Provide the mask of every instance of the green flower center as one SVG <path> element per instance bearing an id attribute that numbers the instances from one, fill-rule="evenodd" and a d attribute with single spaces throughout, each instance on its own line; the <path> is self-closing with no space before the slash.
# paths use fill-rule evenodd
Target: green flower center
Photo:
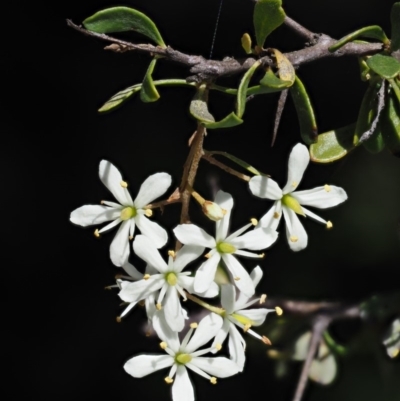
<path id="1" fill-rule="evenodd" d="M 228 243 L 223 242 L 219 242 L 221 243 L 218 243 L 216 248 L 219 253 L 223 253 L 230 254 L 234 253 L 236 250 L 236 248 L 232 245 Z"/>
<path id="2" fill-rule="evenodd" d="M 297 200 L 291 196 L 287 194 L 283 196 L 281 201 L 282 201 L 283 204 L 295 212 L 296 213 L 305 216 L 305 214 L 302 209 L 301 206 Z"/>
<path id="3" fill-rule="evenodd" d="M 248 325 L 252 326 L 254 323 L 252 320 L 247 317 L 244 316 L 239 314 L 234 313 L 230 315 L 240 323 L 241 323 L 246 326 L 247 325 Z"/>
<path id="4" fill-rule="evenodd" d="M 175 360 L 178 364 L 184 365 L 190 362 L 192 359 L 191 355 L 183 353 L 176 355 Z"/>
<path id="5" fill-rule="evenodd" d="M 133 218 L 137 215 L 137 211 L 135 207 L 132 207 L 128 206 L 130 207 L 125 207 L 121 212 L 120 218 L 124 221 Z"/>
<path id="6" fill-rule="evenodd" d="M 165 278 L 169 285 L 174 286 L 177 284 L 177 277 L 175 273 L 174 272 L 170 272 L 166 274 Z"/>

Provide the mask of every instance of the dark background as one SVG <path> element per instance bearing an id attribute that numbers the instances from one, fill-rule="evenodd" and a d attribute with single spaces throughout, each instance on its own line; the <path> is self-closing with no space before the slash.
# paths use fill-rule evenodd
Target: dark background
<path id="1" fill-rule="evenodd" d="M 150 58 L 141 54 L 117 54 L 103 50 L 104 43 L 85 37 L 66 26 L 66 17 L 78 23 L 100 9 L 121 4 L 138 8 L 155 21 L 167 44 L 179 50 L 208 57 L 219 4 L 217 0 L 187 1 L 136 0 L 123 2 L 87 1 L 77 4 L 65 1 L 14 2 L 4 10 L 0 67 L 2 72 L 1 129 L 2 201 L 6 224 L 3 236 L 3 289 L 6 295 L 3 304 L 3 357 L 8 373 L 3 393 L 6 399 L 71 400 L 92 400 L 108 397 L 114 400 L 162 400 L 170 398 L 163 382 L 164 371 L 140 380 L 132 378 L 123 371 L 122 364 L 130 357 L 143 351 L 158 352 L 157 339 L 144 337 L 145 316 L 143 310 L 135 311 L 122 325 L 114 322 L 120 311 L 117 293 L 103 291 L 119 271 L 109 261 L 108 248 L 114 233 L 108 233 L 98 240 L 92 235 L 93 228 L 81 229 L 69 223 L 69 212 L 82 205 L 113 198 L 98 180 L 98 163 L 104 158 L 114 162 L 129 182 L 133 192 L 147 176 L 158 171 L 168 171 L 178 185 L 187 151 L 187 141 L 195 129 L 195 122 L 188 114 L 188 104 L 193 92 L 189 89 L 160 88 L 161 100 L 152 104 L 144 104 L 136 97 L 114 113 L 99 115 L 96 110 L 114 93 L 142 80 Z M 259 290 L 271 297 L 357 302 L 372 295 L 400 289 L 399 236 L 400 200 L 400 161 L 384 151 L 376 156 L 359 149 L 345 160 L 328 166 L 313 165 L 308 168 L 300 189 L 307 189 L 327 182 L 344 187 L 350 199 L 338 208 L 317 213 L 334 222 L 334 229 L 328 232 L 319 223 L 304 221 L 310 239 L 307 249 L 299 253 L 289 252 L 282 223 L 280 240 L 269 250 L 262 264 L 265 274 Z M 232 129 L 209 132 L 205 144 L 206 149 L 228 151 L 270 174 L 281 184 L 285 184 L 288 153 L 299 140 L 297 118 L 291 103 L 287 105 L 275 147 L 270 148 L 276 95 L 257 97 L 247 105 L 244 124 Z M 356 59 L 343 58 L 315 62 L 300 69 L 299 74 L 307 86 L 315 108 L 321 132 L 355 121 L 366 84 L 360 81 Z M 394 401 L 400 393 L 398 382 L 399 365 L 387 358 L 381 366 L 367 350 L 340 363 L 340 375 L 331 387 L 309 386 L 305 399 L 384 401 Z M 392 0 L 349 1 L 285 0 L 284 5 L 287 14 L 313 31 L 326 33 L 337 38 L 363 26 L 377 24 L 390 33 L 389 14 Z M 214 400 L 227 396 L 263 397 L 278 401 L 291 400 L 300 366 L 295 364 L 287 378 L 279 381 L 274 376 L 274 363 L 266 358 L 264 346 L 249 339 L 248 360 L 244 373 L 234 378 L 223 380 L 215 387 L 192 375 L 199 400 Z M 202 162 L 197 184 L 198 191 L 211 199 L 214 185 L 233 194 L 236 203 L 231 230 L 243 226 L 251 216 L 260 217 L 272 203 L 251 197 L 246 185 Z M 239 39 L 244 32 L 252 32 L 252 2 L 245 0 L 224 0 L 213 58 L 218 59 L 228 56 L 243 57 Z M 284 26 L 270 36 L 267 45 L 286 51 L 299 49 L 303 42 Z M 223 117 L 234 105 L 234 99 L 212 93 L 210 108 L 217 118 Z M 159 62 L 155 78 L 187 77 L 186 69 L 168 62 Z M 156 217 L 169 231 L 176 225 L 180 207 L 175 204 Z M 193 204 L 193 220 L 213 231 L 213 225 L 205 222 Z M 239 81 L 236 77 L 223 82 L 234 86 Z M 245 261 L 250 270 L 255 263 Z"/>

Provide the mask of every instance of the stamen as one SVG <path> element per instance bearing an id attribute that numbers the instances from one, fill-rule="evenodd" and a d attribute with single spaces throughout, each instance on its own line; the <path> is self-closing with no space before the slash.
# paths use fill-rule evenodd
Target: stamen
<path id="1" fill-rule="evenodd" d="M 195 322 L 194 322 L 190 324 L 190 326 L 192 329 L 196 329 L 198 326 L 199 325 Z"/>
<path id="2" fill-rule="evenodd" d="M 153 211 L 150 209 L 145 209 L 145 213 L 144 213 L 147 217 L 151 217 L 153 215 Z"/>
<path id="3" fill-rule="evenodd" d="M 217 381 L 216 377 L 211 377 L 210 382 L 212 384 L 217 384 Z"/>
<path id="4" fill-rule="evenodd" d="M 295 188 L 298 184 L 297 182 L 293 181 L 291 185 L 293 185 L 291 186 Z"/>
<path id="5" fill-rule="evenodd" d="M 251 328 L 251 324 L 247 323 L 249 324 L 245 324 L 243 328 L 243 331 L 246 332 Z"/>
<path id="6" fill-rule="evenodd" d="M 297 242 L 298 241 L 298 237 L 296 236 L 290 236 L 290 238 L 289 238 L 291 242 Z"/>
<path id="7" fill-rule="evenodd" d="M 165 350 L 168 346 L 166 342 L 162 342 L 159 344 L 161 349 Z"/>
<path id="8" fill-rule="evenodd" d="M 132 241 L 134 237 L 130 235 L 128 238 L 130 238 L 128 239 Z"/>
<path id="9" fill-rule="evenodd" d="M 169 250 L 168 253 L 169 256 L 173 258 L 175 258 L 176 254 L 175 251 L 171 250 Z"/>
<path id="10" fill-rule="evenodd" d="M 164 378 L 164 381 L 168 384 L 174 383 L 172 382 L 175 381 L 171 378 L 167 376 L 167 377 Z"/>
<path id="11" fill-rule="evenodd" d="M 145 274 L 143 277 L 144 280 L 148 280 L 151 276 L 150 274 Z"/>
<path id="12" fill-rule="evenodd" d="M 161 303 L 157 303 L 156 305 L 156 309 L 159 310 L 163 309 L 162 308 L 162 307 Z"/>
<path id="13" fill-rule="evenodd" d="M 261 304 L 265 303 L 265 301 L 267 297 L 267 296 L 266 294 L 262 294 L 260 298 L 260 299 L 259 303 Z"/>
<path id="14" fill-rule="evenodd" d="M 331 191 L 331 187 L 330 186 L 326 184 L 325 186 L 324 184 L 324 189 L 326 192 L 330 192 Z"/>
<path id="15" fill-rule="evenodd" d="M 212 254 L 208 253 L 203 256 L 208 259 L 209 257 L 210 259 L 211 255 Z"/>
<path id="16" fill-rule="evenodd" d="M 126 188 L 128 187 L 128 183 L 124 181 L 121 181 L 120 183 L 121 187 Z"/>
<path id="17" fill-rule="evenodd" d="M 327 229 L 331 229 L 333 226 L 332 222 L 331 221 L 327 221 L 326 226 Z"/>
<path id="18" fill-rule="evenodd" d="M 104 204 L 104 201 L 102 200 L 101 199 L 100 204 Z"/>
<path id="19" fill-rule="evenodd" d="M 273 216 L 276 220 L 277 219 L 280 217 L 280 213 L 276 212 L 274 212 Z"/>
<path id="20" fill-rule="evenodd" d="M 234 277 L 234 278 L 235 281 L 239 281 L 240 279 L 240 277 Z"/>
<path id="21" fill-rule="evenodd" d="M 270 349 L 267 351 L 267 355 L 271 358 L 274 359 L 278 359 L 281 355 L 281 353 L 275 349 Z"/>
<path id="22" fill-rule="evenodd" d="M 283 313 L 283 309 L 278 306 L 276 308 L 275 306 L 275 311 L 278 316 L 281 316 Z"/>
<path id="23" fill-rule="evenodd" d="M 122 318 L 119 316 L 116 317 L 116 322 L 119 323 L 123 322 L 122 321 Z"/>
<path id="24" fill-rule="evenodd" d="M 263 335 L 262 338 L 262 342 L 267 345 L 272 345 L 272 344 L 268 337 L 267 337 Z"/>
<path id="25" fill-rule="evenodd" d="M 218 343 L 214 345 L 216 346 L 214 347 L 218 350 L 216 351 L 220 351 L 222 349 L 222 345 Z"/>
<path id="26" fill-rule="evenodd" d="M 266 253 L 263 253 L 256 255 L 260 258 L 264 258 L 265 254 Z"/>
<path id="27" fill-rule="evenodd" d="M 100 236 L 99 230 L 97 228 L 94 232 L 94 236 L 97 238 L 101 237 Z"/>
<path id="28" fill-rule="evenodd" d="M 254 218 L 251 218 L 250 220 L 253 226 L 256 226 L 258 224 L 258 220 Z"/>

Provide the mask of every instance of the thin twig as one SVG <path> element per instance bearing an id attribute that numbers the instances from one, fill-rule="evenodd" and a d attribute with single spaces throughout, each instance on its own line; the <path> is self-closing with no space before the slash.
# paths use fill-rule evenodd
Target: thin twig
<path id="1" fill-rule="evenodd" d="M 247 175 L 241 173 L 227 166 L 221 162 L 220 162 L 211 156 L 207 154 L 203 154 L 202 157 L 203 159 L 229 173 L 237 177 L 242 180 L 246 181 L 250 181 L 250 177 Z"/>
<path id="2" fill-rule="evenodd" d="M 163 209 L 165 205 L 166 206 L 175 203 L 181 202 L 181 198 L 179 188 L 176 188 L 176 189 L 171 195 L 168 199 L 150 204 L 146 205 L 143 209 L 152 209 L 159 208 Z"/>
<path id="3" fill-rule="evenodd" d="M 310 44 L 315 44 L 319 35 L 310 31 L 286 15 L 284 20 L 284 24 L 292 29 L 300 36 L 301 36 L 306 39 L 309 43 Z"/>
<path id="4" fill-rule="evenodd" d="M 274 124 L 273 135 L 271 143 L 271 147 L 273 147 L 276 139 L 281 119 L 286 102 L 288 93 L 288 89 L 282 90 L 278 101 Z"/>

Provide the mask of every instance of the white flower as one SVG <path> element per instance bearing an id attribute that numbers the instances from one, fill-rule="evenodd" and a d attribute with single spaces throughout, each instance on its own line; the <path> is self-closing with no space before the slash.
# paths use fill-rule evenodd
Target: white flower
<path id="1" fill-rule="evenodd" d="M 126 283 L 119 294 L 122 300 L 129 302 L 136 302 L 145 298 L 155 292 L 159 291 L 157 299 L 157 308 L 161 309 L 162 305 L 168 323 L 171 329 L 178 332 L 182 330 L 184 326 L 186 316 L 186 312 L 182 309 L 179 298 L 179 294 L 186 300 L 184 289 L 191 293 L 196 293 L 204 297 L 212 297 L 218 295 L 218 287 L 216 283 L 211 286 L 203 293 L 199 293 L 194 290 L 194 277 L 188 277 L 191 272 L 182 272 L 186 265 L 199 257 L 204 250 L 202 246 L 187 245 L 182 247 L 176 254 L 170 253 L 168 264 L 163 260 L 154 244 L 146 237 L 142 235 L 138 235 L 135 239 L 133 246 L 135 253 L 155 269 L 159 274 L 145 275 L 143 279 L 132 283 Z"/>
<path id="2" fill-rule="evenodd" d="M 210 358 L 200 356 L 211 351 L 211 348 L 195 351 L 212 339 L 221 327 L 222 319 L 217 315 L 211 314 L 202 319 L 198 325 L 193 324 L 181 343 L 179 342 L 178 334 L 170 329 L 162 315 L 156 314 L 153 320 L 154 328 L 161 340 L 164 341 L 160 345 L 165 351 L 167 355 L 142 355 L 134 357 L 126 362 L 124 368 L 126 372 L 136 378 L 140 378 L 164 368 L 171 367 L 168 376 L 164 379 L 168 384 L 173 382 L 172 391 L 172 395 L 173 401 L 194 401 L 194 390 L 188 375 L 187 368 L 204 377 L 214 384 L 216 383 L 216 377 L 223 378 L 231 376 L 239 372 L 236 364 L 228 359 L 223 357 Z M 193 336 L 192 337 L 193 330 L 197 326 Z"/>
<path id="3" fill-rule="evenodd" d="M 127 183 L 123 181 L 120 173 L 116 167 L 108 161 L 102 160 L 99 167 L 99 175 L 101 180 L 114 196 L 119 203 L 107 201 L 101 201 L 102 205 L 85 205 L 75 210 L 71 213 L 70 220 L 74 223 L 82 226 L 86 226 L 103 223 L 112 220 L 112 222 L 101 229 L 94 232 L 96 236 L 103 232 L 112 228 L 121 223 L 121 225 L 110 246 L 110 257 L 113 263 L 117 266 L 124 266 L 128 261 L 130 251 L 129 238 L 133 238 L 136 224 L 141 232 L 152 240 L 158 249 L 165 245 L 168 239 L 167 232 L 155 222 L 151 222 L 146 216 L 151 216 L 152 210 L 143 208 L 148 204 L 165 193 L 171 183 L 171 176 L 166 173 L 157 173 L 148 177 L 143 183 L 135 200 L 133 201 L 127 189 Z"/>
<path id="4" fill-rule="evenodd" d="M 293 192 L 299 184 L 310 159 L 309 153 L 306 146 L 298 143 L 293 149 L 289 157 L 288 172 L 288 180 L 286 185 L 282 190 L 274 180 L 263 176 L 255 176 L 251 178 L 249 185 L 251 192 L 258 197 L 275 200 L 274 204 L 268 212 L 260 219 L 259 226 L 276 229 L 279 223 L 282 213 L 285 217 L 287 238 L 290 248 L 294 251 L 298 251 L 304 249 L 307 245 L 308 238 L 305 230 L 296 214 L 300 214 L 304 216 L 308 216 L 318 221 L 326 224 L 327 228 L 332 228 L 332 223 L 323 219 L 307 209 L 303 206 L 310 206 L 324 209 L 335 206 L 343 202 L 347 199 L 347 194 L 342 188 L 334 186 L 326 185 L 309 190 Z"/>
<path id="5" fill-rule="evenodd" d="M 230 359 L 234 361 L 238 366 L 240 371 L 243 370 L 245 359 L 245 342 L 242 336 L 236 327 L 237 326 L 265 343 L 269 343 L 266 337 L 261 336 L 250 329 L 251 326 L 260 326 L 265 320 L 268 313 L 276 310 L 263 308 L 253 309 L 244 309 L 256 303 L 262 303 L 265 297 L 259 298 L 249 301 L 249 297 L 241 292 L 236 300 L 236 294 L 235 287 L 230 284 L 221 285 L 221 305 L 225 311 L 223 315 L 223 324 L 221 329 L 215 338 L 213 345 L 218 344 L 222 344 L 229 333 L 229 347 Z M 256 287 L 263 275 L 261 268 L 258 266 L 251 272 L 251 278 L 255 287 Z"/>
<path id="6" fill-rule="evenodd" d="M 211 249 L 207 256 L 209 256 L 208 260 L 202 264 L 196 273 L 194 285 L 194 289 L 198 292 L 205 292 L 213 282 L 218 264 L 221 258 L 232 275 L 236 286 L 245 294 L 250 297 L 254 294 L 255 290 L 254 286 L 249 274 L 233 255 L 238 255 L 255 258 L 264 257 L 241 249 L 260 250 L 269 247 L 277 238 L 277 234 L 276 230 L 262 228 L 254 230 L 242 235 L 252 224 L 247 225 L 228 236 L 228 232 L 231 210 L 233 206 L 233 198 L 228 192 L 218 191 L 215 201 L 219 206 L 227 211 L 224 217 L 220 220 L 216 222 L 216 239 L 211 236 L 198 226 L 191 224 L 185 224 L 179 225 L 173 230 L 180 243 L 194 245 L 200 245 Z"/>

